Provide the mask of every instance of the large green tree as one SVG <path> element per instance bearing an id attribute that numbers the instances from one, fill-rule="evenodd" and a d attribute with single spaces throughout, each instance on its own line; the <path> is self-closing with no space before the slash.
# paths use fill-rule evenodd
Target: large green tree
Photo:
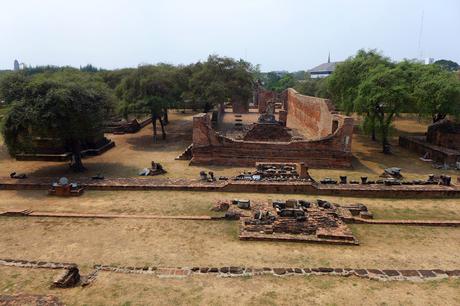
<path id="1" fill-rule="evenodd" d="M 405 73 L 400 64 L 393 67 L 389 67 L 385 65 L 380 65 L 371 70 L 368 77 L 358 86 L 358 94 L 355 105 L 355 109 L 360 113 L 375 119 L 377 129 L 381 137 L 382 149 L 385 154 L 391 153 L 388 138 L 391 125 L 395 115 L 401 112 L 401 111 L 410 99 L 410 92 L 406 81 L 404 83 Z"/>
<path id="2" fill-rule="evenodd" d="M 413 95 L 417 112 L 422 115 L 430 116 L 433 122 L 436 122 L 443 119 L 448 115 L 458 116 L 460 113 L 460 82 L 455 73 L 445 70 L 436 65 L 424 65 L 417 68 L 417 76 L 414 80 L 413 91 L 414 89 Z"/>
<path id="3" fill-rule="evenodd" d="M 390 60 L 374 50 L 367 51 L 363 50 L 359 50 L 356 55 L 339 64 L 333 74 L 327 78 L 328 93 L 330 93 L 332 99 L 339 108 L 347 113 L 356 111 L 356 101 L 358 94 L 359 85 L 369 77 L 371 70 L 380 65 L 387 66 L 391 66 Z M 373 140 L 376 140 L 376 119 L 373 113 L 365 114 L 364 121 L 364 126 L 365 130 L 370 132 Z"/>
<path id="4" fill-rule="evenodd" d="M 434 64 L 448 71 L 454 72 L 460 70 L 460 65 L 456 62 L 449 60 L 442 59 L 434 62 Z"/>
<path id="5" fill-rule="evenodd" d="M 163 64 L 151 65 L 140 66 L 121 81 L 116 90 L 117 95 L 124 105 L 124 111 L 128 113 L 143 114 L 151 115 L 153 128 L 153 141 L 157 142 L 157 121 L 161 124 L 162 138 L 166 139 L 165 124 L 165 118 L 169 107 L 174 106 L 177 101 L 181 98 L 182 89 L 178 80 L 178 68 L 171 65 Z"/>
<path id="6" fill-rule="evenodd" d="M 212 55 L 204 62 L 199 62 L 194 65 L 189 83 L 189 89 L 187 93 L 187 98 L 196 102 L 200 105 L 207 111 L 214 106 L 229 100 L 236 101 L 243 103 L 248 103 L 251 97 L 254 84 L 254 77 L 252 73 L 254 66 L 243 60 L 237 60 L 227 57 L 220 57 L 216 55 Z"/>
<path id="7" fill-rule="evenodd" d="M 12 102 L 21 98 L 23 94 L 24 86 L 26 82 L 27 78 L 25 74 L 21 72 L 9 72 L 4 75 L 0 80 L 0 100 L 4 101 L 8 104 Z"/>
<path id="8" fill-rule="evenodd" d="M 25 80 L 22 93 L 13 102 L 4 122 L 3 131 L 5 142 L 11 155 L 15 155 L 32 144 L 32 137 L 48 137 L 60 139 L 71 149 L 73 155 L 71 166 L 76 171 L 83 171 L 84 167 L 81 160 L 81 143 L 85 140 L 101 133 L 107 114 L 111 107 L 112 100 L 110 92 L 100 79 L 89 77 L 84 73 L 73 70 L 67 70 L 62 72 L 38 74 Z"/>

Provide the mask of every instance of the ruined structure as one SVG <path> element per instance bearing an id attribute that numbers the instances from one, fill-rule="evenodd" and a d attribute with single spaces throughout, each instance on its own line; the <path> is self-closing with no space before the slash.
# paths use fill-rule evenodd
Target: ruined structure
<path id="1" fill-rule="evenodd" d="M 307 166 L 303 163 L 296 164 L 274 163 L 256 163 L 256 171 L 252 172 L 246 171 L 240 174 L 233 178 L 234 180 L 253 181 L 299 181 L 314 182 L 313 178 L 309 175 Z"/>
<path id="2" fill-rule="evenodd" d="M 68 179 L 64 177 L 61 177 L 58 182 L 53 183 L 48 191 L 48 194 L 51 195 L 66 197 L 73 196 L 79 196 L 83 194 L 84 190 L 84 188 L 83 188 L 76 183 L 70 183 Z"/>
<path id="3" fill-rule="evenodd" d="M 367 212 L 367 208 L 363 205 L 354 207 L 350 210 L 336 206 L 326 201 L 318 200 L 315 202 L 311 202 L 300 200 L 288 200 L 286 201 L 272 201 L 260 203 L 253 203 L 251 206 L 252 216 L 245 216 L 241 218 L 240 233 L 239 237 L 243 240 L 272 240 L 306 242 L 316 242 L 338 244 L 346 244 L 357 245 L 358 241 L 353 235 L 342 219 L 346 216 L 352 216 L 351 211 L 362 211 Z"/>
<path id="4" fill-rule="evenodd" d="M 70 145 L 65 143 L 62 139 L 56 138 L 48 138 L 30 137 L 24 141 L 30 144 L 25 146 L 24 147 L 23 152 L 16 154 L 15 157 L 18 160 L 29 160 L 52 161 L 67 161 L 71 159 L 72 155 L 72 150 Z M 114 147 L 115 143 L 111 140 L 105 137 L 102 132 L 99 134 L 87 139 L 80 144 L 82 149 L 81 153 L 82 157 L 99 155 Z"/>
<path id="5" fill-rule="evenodd" d="M 140 130 L 147 125 L 152 123 L 152 119 L 153 118 L 149 117 L 144 119 L 139 120 L 135 118 L 129 121 L 119 118 L 114 118 L 109 122 L 107 122 L 103 132 L 107 133 L 120 134 L 132 133 L 136 133 Z"/>
<path id="6" fill-rule="evenodd" d="M 353 118 L 334 113 L 332 105 L 329 100 L 299 94 L 293 89 L 288 89 L 282 95 L 282 109 L 276 112 L 276 101 L 271 98 L 262 103 L 266 102 L 264 111 L 260 117 L 270 117 L 271 115 L 267 108 L 273 110 L 273 116 L 278 116 L 277 120 L 257 120 L 257 122 L 244 122 L 244 118 L 234 124 L 234 128 L 225 131 L 213 129 L 208 114 L 200 114 L 195 116 L 193 120 L 193 140 L 191 164 L 209 164 L 240 166 L 254 166 L 256 162 L 306 162 L 309 167 L 338 168 L 346 168 L 351 167 L 351 142 L 353 127 Z M 259 99 L 259 108 L 263 109 L 261 102 L 264 99 Z"/>
<path id="7" fill-rule="evenodd" d="M 460 124 L 446 119 L 432 124 L 428 127 L 426 135 L 420 136 L 400 136 L 399 141 L 399 145 L 417 153 L 424 157 L 425 160 L 431 160 L 435 162 L 447 165 L 452 167 L 456 167 L 457 162 L 460 162 Z"/>

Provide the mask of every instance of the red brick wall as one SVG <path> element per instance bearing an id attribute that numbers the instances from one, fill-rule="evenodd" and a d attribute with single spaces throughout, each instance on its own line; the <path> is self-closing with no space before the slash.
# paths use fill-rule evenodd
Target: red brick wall
<path id="1" fill-rule="evenodd" d="M 258 105 L 258 109 L 259 113 L 265 113 L 267 104 L 268 101 L 272 99 L 276 99 L 278 95 L 276 92 L 268 90 L 262 89 L 261 89 L 258 94 L 258 99 L 257 103 Z"/>
<path id="2" fill-rule="evenodd" d="M 287 108 L 288 114 L 287 126 L 290 127 L 305 128 L 313 138 L 317 138 L 324 137 L 332 133 L 332 121 L 334 116 L 331 112 L 333 109 L 332 105 L 329 100 L 320 98 L 302 95 L 293 89 L 287 89 L 287 100 L 285 104 Z"/>
<path id="3" fill-rule="evenodd" d="M 234 140 L 218 134 L 211 128 L 208 116 L 205 114 L 200 114 L 194 117 L 193 126 L 193 157 L 190 164 L 206 164 L 242 166 L 254 166 L 256 162 L 305 162 L 309 167 L 324 168 L 346 168 L 351 167 L 351 139 L 353 127 L 353 118 L 331 114 L 331 127 L 332 125 L 332 117 L 339 121 L 339 127 L 335 133 L 319 139 L 313 140 L 306 140 L 286 142 L 263 142 Z"/>

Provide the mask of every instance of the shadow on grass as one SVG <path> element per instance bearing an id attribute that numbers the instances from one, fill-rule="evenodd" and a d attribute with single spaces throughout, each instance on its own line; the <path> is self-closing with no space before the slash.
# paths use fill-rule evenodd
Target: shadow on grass
<path id="1" fill-rule="evenodd" d="M 101 174 L 106 177 L 132 177 L 137 176 L 138 172 L 140 169 L 132 166 L 128 166 L 121 164 L 117 163 L 99 162 L 87 162 L 86 163 L 84 159 L 83 163 L 86 168 L 86 171 L 78 173 L 71 170 L 67 162 L 63 162 L 62 164 L 42 167 L 32 172 L 28 173 L 29 176 L 34 177 L 49 177 L 58 178 L 64 176 L 71 178 L 90 177 L 99 174 Z"/>

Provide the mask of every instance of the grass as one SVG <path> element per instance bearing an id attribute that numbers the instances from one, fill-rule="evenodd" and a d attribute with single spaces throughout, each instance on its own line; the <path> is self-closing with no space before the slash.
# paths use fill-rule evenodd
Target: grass
<path id="1" fill-rule="evenodd" d="M 226 266 L 230 265 L 298 267 L 319 266 L 377 268 L 436 268 L 459 269 L 460 258 L 457 254 L 460 247 L 460 228 L 438 228 L 379 225 L 352 225 L 351 228 L 360 242 L 360 246 L 334 246 L 310 244 L 238 241 L 238 223 L 159 220 L 128 220 L 0 218 L 0 256 L 20 259 L 76 262 L 87 274 L 94 263 L 141 266 L 147 265 L 170 266 Z M 232 303 L 253 305 L 352 304 L 440 304 L 459 304 L 458 292 L 460 280 L 449 280 L 425 283 L 383 283 L 353 278 L 349 279 L 329 277 L 285 278 L 263 277 L 235 279 L 220 279 L 212 277 L 194 277 L 183 280 L 156 279 L 151 277 L 101 273 L 96 283 L 86 289 L 52 290 L 48 288 L 54 274 L 41 271 L 0 267 L 0 293 L 7 294 L 22 292 L 56 294 L 69 305 L 131 305 L 148 304 L 152 301 L 165 304 L 205 304 L 222 305 Z M 128 191 L 124 192 L 90 191 L 78 198 L 64 198 L 48 197 L 44 191 L 0 191 L 0 210 L 15 209 L 30 209 L 40 211 L 174 215 L 220 215 L 209 210 L 214 202 L 221 199 L 244 198 L 255 200 L 300 198 L 316 200 L 310 196 L 270 194 L 157 191 Z M 187 161 L 174 161 L 175 157 L 192 142 L 190 130 L 192 114 L 172 113 L 166 142 L 151 143 L 151 126 L 134 135 L 109 135 L 118 146 L 104 154 L 84 161 L 89 170 L 84 176 L 101 172 L 107 176 L 135 176 L 138 169 L 148 166 L 152 160 L 162 162 L 170 177 L 197 177 L 200 170 L 212 169 L 218 175 L 234 175 L 244 169 L 225 167 L 189 167 Z M 417 155 L 396 147 L 394 156 L 386 156 L 380 153 L 380 145 L 357 133 L 353 138 L 354 170 L 310 169 L 315 178 L 338 177 L 341 173 L 357 180 L 362 174 L 372 178 L 379 175 L 385 167 L 400 166 L 407 178 L 422 177 L 429 173 L 441 173 L 418 160 Z M 382 199 L 321 196 L 320 198 L 341 204 L 363 202 L 380 219 L 460 219 L 459 199 Z M 11 171 L 25 172 L 32 176 L 74 176 L 63 163 L 19 162 L 8 157 L 5 146 L 0 144 L 0 176 L 7 176 Z M 411 118 L 401 117 L 395 123 L 395 134 L 418 133 L 427 126 Z"/>
<path id="2" fill-rule="evenodd" d="M 249 279 L 235 278 L 219 278 L 211 276 L 195 276 L 180 280 L 172 279 L 160 279 L 146 275 L 132 275 L 100 273 L 95 283 L 88 287 L 62 290 L 50 290 L 48 281 L 58 272 L 43 270 L 20 270 L 19 285 L 4 292 L 4 283 L 9 279 L 11 274 L 17 273 L 18 269 L 0 267 L 0 294 L 16 294 L 22 292 L 34 292 L 38 294 L 51 294 L 56 295 L 67 305 L 153 305 L 226 305 L 230 304 L 245 305 L 358 305 L 384 305 L 439 304 L 454 305 L 460 303 L 458 292 L 460 288 L 458 280 L 451 279 L 425 283 L 401 282 L 380 282 L 351 277 L 346 279 L 339 277 L 296 277 L 282 278 L 270 276 L 253 277 Z M 34 282 L 23 285 L 22 279 L 32 278 Z"/>

